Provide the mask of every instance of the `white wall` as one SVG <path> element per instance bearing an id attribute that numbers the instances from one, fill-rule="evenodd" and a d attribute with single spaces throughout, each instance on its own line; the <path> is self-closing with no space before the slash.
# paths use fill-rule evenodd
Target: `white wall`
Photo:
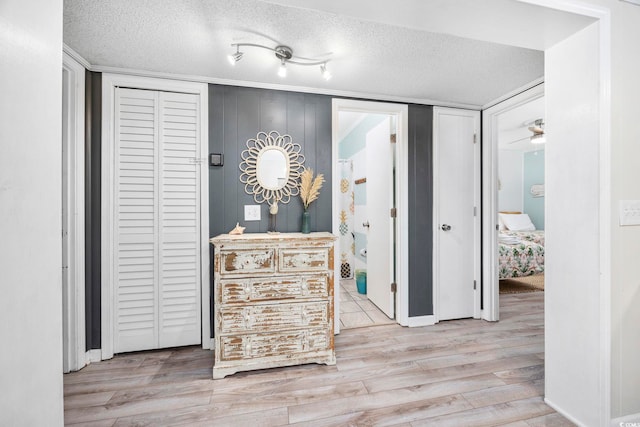
<path id="1" fill-rule="evenodd" d="M 516 211 L 523 212 L 523 152 L 512 150 L 498 150 L 498 174 L 500 182 L 500 187 L 498 193 L 498 211 Z"/>
<path id="2" fill-rule="evenodd" d="M 640 85 L 640 7 L 620 1 L 613 2 L 602 0 L 602 4 L 612 9 L 612 96 L 612 149 L 611 153 L 612 193 L 611 203 L 612 289 L 612 417 L 631 416 L 629 421 L 640 422 L 640 277 L 637 266 L 640 255 L 640 226 L 620 227 L 618 223 L 618 201 L 629 199 L 640 200 L 640 109 L 639 105 Z"/>
<path id="3" fill-rule="evenodd" d="M 0 115 L 2 122 L 0 129 L 0 280 L 2 292 L 0 299 L 0 390 L 0 426 L 54 426 L 63 424 L 62 360 L 61 223 L 61 146 L 62 0 L 3 0 L 0 7 Z"/>
<path id="4" fill-rule="evenodd" d="M 585 426 L 600 426 L 601 415 L 600 350 L 600 272 L 599 211 L 600 207 L 599 180 L 599 55 L 591 46 L 598 46 L 598 22 L 547 50 L 545 54 L 545 74 L 547 123 L 546 168 L 548 185 L 546 190 L 545 311 L 545 397 L 549 403 Z"/>

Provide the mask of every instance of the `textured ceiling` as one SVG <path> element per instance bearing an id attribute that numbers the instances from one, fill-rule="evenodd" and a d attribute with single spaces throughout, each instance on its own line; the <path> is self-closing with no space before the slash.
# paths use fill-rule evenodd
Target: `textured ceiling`
<path id="1" fill-rule="evenodd" d="M 416 29 L 322 11 L 252 0 L 114 0 L 106 1 L 64 0 L 64 42 L 94 66 L 123 68 L 195 76 L 223 83 L 257 85 L 284 85 L 322 92 L 374 96 L 384 99 L 400 99 L 481 106 L 543 76 L 543 52 Z M 328 63 L 334 77 L 328 82 L 322 79 L 318 67 L 288 67 L 289 74 L 284 80 L 276 75 L 278 63 L 271 52 L 246 47 L 244 57 L 234 68 L 225 60 L 226 54 L 234 52 L 230 45 L 235 42 L 258 43 L 267 45 L 286 44 L 293 48 L 296 55 L 313 57 L 332 52 L 332 60 Z"/>

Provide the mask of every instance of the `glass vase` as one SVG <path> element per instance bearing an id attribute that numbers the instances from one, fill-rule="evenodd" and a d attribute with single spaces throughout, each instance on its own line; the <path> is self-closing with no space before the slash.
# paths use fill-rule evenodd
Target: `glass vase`
<path id="1" fill-rule="evenodd" d="M 304 234 L 309 234 L 310 232 L 310 216 L 309 212 L 305 210 L 302 215 L 302 223 L 301 232 Z"/>

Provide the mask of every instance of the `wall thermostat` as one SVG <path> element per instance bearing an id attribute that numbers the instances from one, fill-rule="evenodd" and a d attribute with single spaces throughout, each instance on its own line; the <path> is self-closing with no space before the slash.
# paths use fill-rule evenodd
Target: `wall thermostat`
<path id="1" fill-rule="evenodd" d="M 223 166 L 223 154 L 221 153 L 210 153 L 210 166 Z"/>

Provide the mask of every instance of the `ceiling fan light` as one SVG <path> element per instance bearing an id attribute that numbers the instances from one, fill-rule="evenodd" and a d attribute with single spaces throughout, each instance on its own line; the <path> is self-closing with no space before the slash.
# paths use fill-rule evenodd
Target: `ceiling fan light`
<path id="1" fill-rule="evenodd" d="M 545 133 L 539 133 L 532 136 L 531 135 L 530 142 L 533 144 L 543 144 L 546 142 L 546 138 L 544 134 Z"/>

